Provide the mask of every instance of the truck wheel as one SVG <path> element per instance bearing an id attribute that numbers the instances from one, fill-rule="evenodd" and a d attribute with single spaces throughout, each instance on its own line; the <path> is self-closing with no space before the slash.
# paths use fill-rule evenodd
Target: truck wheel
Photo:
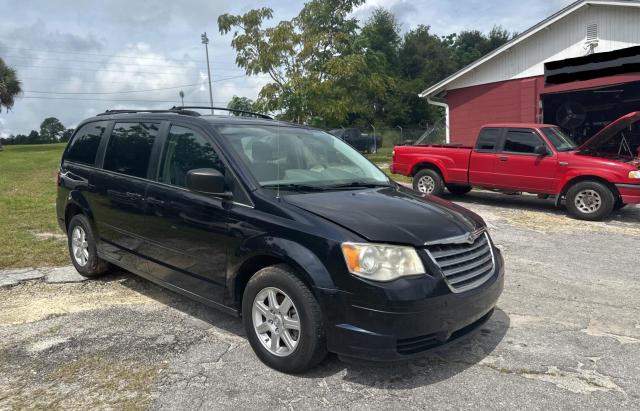
<path id="1" fill-rule="evenodd" d="M 444 190 L 444 183 L 442 178 L 438 172 L 431 169 L 423 169 L 414 175 L 413 180 L 413 189 L 426 194 L 441 195 Z"/>
<path id="2" fill-rule="evenodd" d="M 327 354 L 325 332 L 321 308 L 308 287 L 285 265 L 276 265 L 261 269 L 249 280 L 243 295 L 242 310 L 243 322 L 248 339 L 254 351 L 261 361 L 272 368 L 285 373 L 298 373 L 313 367 L 323 360 Z"/>
<path id="3" fill-rule="evenodd" d="M 449 192 L 455 195 L 463 195 L 471 191 L 472 187 L 470 186 L 452 185 L 448 185 L 446 186 Z"/>
<path id="4" fill-rule="evenodd" d="M 72 263 L 78 272 L 83 276 L 89 278 L 97 277 L 105 273 L 109 268 L 109 264 L 98 257 L 94 233 L 92 231 L 89 221 L 85 215 L 81 214 L 77 214 L 70 220 L 68 228 L 68 248 Z"/>
<path id="5" fill-rule="evenodd" d="M 573 217 L 584 220 L 597 221 L 606 218 L 613 210 L 615 203 L 614 195 L 610 189 L 602 183 L 595 181 L 583 181 L 574 185 L 567 191 L 566 198 L 566 206 L 569 212 Z"/>

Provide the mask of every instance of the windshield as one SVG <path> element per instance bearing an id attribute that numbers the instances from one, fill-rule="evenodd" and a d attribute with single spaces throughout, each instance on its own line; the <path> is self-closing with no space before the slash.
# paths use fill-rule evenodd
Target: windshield
<path id="1" fill-rule="evenodd" d="M 541 129 L 545 135 L 551 142 L 555 146 L 557 151 L 561 152 L 573 150 L 577 148 L 576 143 L 560 129 L 556 127 L 547 127 Z"/>
<path id="2" fill-rule="evenodd" d="M 386 175 L 350 146 L 334 136 L 321 131 L 292 127 L 241 125 L 221 126 L 218 130 L 225 137 L 262 187 L 288 186 L 301 185 L 312 187 L 326 187 L 340 185 L 389 185 L 389 180 Z"/>

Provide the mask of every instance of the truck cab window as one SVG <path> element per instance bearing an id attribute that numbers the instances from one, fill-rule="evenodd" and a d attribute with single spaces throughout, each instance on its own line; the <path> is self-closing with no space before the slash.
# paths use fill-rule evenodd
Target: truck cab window
<path id="1" fill-rule="evenodd" d="M 495 128 L 485 128 L 480 131 L 476 146 L 476 151 L 494 151 L 495 147 L 501 132 L 501 129 Z"/>
<path id="2" fill-rule="evenodd" d="M 541 138 L 531 131 L 525 130 L 508 130 L 506 134 L 503 150 L 505 152 L 524 154 L 535 154 L 535 148 L 544 144 Z"/>

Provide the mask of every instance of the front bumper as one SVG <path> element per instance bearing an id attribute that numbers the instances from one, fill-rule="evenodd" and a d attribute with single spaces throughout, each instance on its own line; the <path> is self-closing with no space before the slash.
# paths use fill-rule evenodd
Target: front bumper
<path id="1" fill-rule="evenodd" d="M 623 204 L 640 204 L 640 184 L 615 184 L 621 196 Z"/>
<path id="2" fill-rule="evenodd" d="M 501 254 L 497 252 L 496 259 L 495 273 L 492 278 L 477 288 L 463 293 L 448 293 L 428 298 L 415 304 L 414 309 L 404 303 L 400 309 L 391 304 L 383 309 L 366 307 L 349 302 L 351 295 L 341 292 L 318 292 L 322 306 L 334 315 L 328 319 L 327 344 L 329 350 L 342 356 L 371 361 L 395 361 L 409 359 L 423 354 L 427 351 L 458 339 L 481 327 L 490 317 L 504 287 L 504 266 Z"/>

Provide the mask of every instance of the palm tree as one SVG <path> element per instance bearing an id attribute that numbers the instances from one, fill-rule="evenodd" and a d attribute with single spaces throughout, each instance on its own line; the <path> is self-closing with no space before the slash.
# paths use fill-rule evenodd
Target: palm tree
<path id="1" fill-rule="evenodd" d="M 13 106 L 15 96 L 22 92 L 21 84 L 16 75 L 16 71 L 6 65 L 4 61 L 0 57 L 0 112 L 3 106 L 8 110 Z"/>

